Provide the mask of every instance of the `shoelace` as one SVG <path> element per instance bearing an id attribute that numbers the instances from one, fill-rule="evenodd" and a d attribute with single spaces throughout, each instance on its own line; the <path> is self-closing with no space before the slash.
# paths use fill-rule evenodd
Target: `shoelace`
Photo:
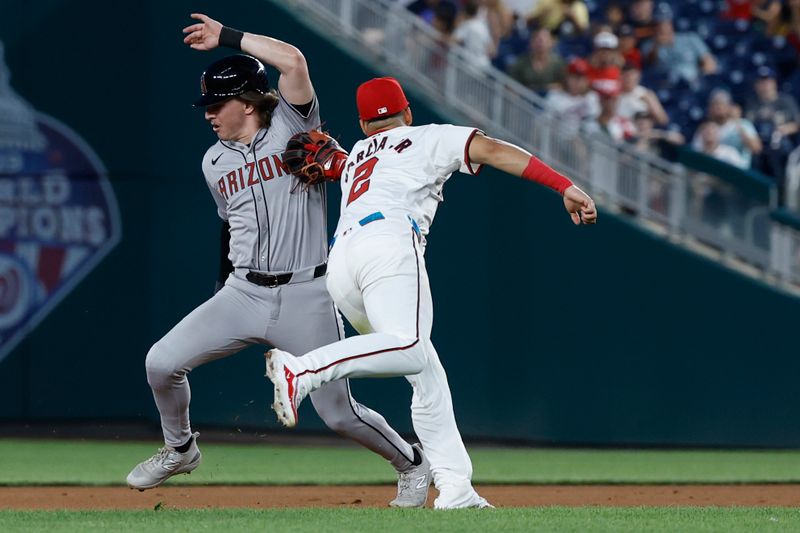
<path id="1" fill-rule="evenodd" d="M 411 483 L 412 473 L 400 473 L 398 483 L 398 495 L 402 495 L 411 488 Z"/>
<path id="2" fill-rule="evenodd" d="M 169 469 L 176 467 L 180 462 L 173 459 L 169 461 L 170 457 L 169 457 L 172 452 L 179 453 L 172 449 L 165 447 L 161 447 L 157 453 L 147 460 L 147 463 L 153 465 L 160 463 L 164 468 Z"/>

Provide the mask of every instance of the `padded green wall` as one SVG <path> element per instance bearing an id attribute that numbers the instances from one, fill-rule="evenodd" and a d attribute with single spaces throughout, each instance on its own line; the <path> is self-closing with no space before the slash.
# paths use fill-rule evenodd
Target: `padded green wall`
<path id="1" fill-rule="evenodd" d="M 572 227 L 556 195 L 501 173 L 486 170 L 478 177 L 455 175 L 448 185 L 426 252 L 436 311 L 433 337 L 450 379 L 462 433 L 470 437 L 519 439 L 562 444 L 635 444 L 757 446 L 800 446 L 796 331 L 800 302 L 647 235 L 618 217 L 602 211 L 598 227 Z M 232 26 L 269 34 L 296 44 L 306 54 L 328 128 L 350 146 L 358 137 L 354 98 L 356 85 L 377 74 L 267 1 L 140 2 L 134 10 L 95 0 L 50 2 L 4 3 L 0 30 L 15 89 L 37 108 L 69 124 L 92 145 L 108 168 L 123 216 L 123 241 L 0 366 L 0 420 L 104 418 L 158 420 L 142 366 L 148 347 L 189 311 L 210 296 L 216 274 L 218 221 L 200 171 L 200 158 L 214 138 L 198 110 L 190 107 L 202 68 L 225 52 L 197 53 L 183 46 L 181 32 L 190 11 L 204 11 Z M 272 389 L 263 377 L 262 349 L 252 349 L 192 372 L 193 420 L 201 430 L 203 424 L 277 428 L 268 409 Z M 402 378 L 380 382 L 360 380 L 352 386 L 358 399 L 380 410 L 399 430 L 410 431 L 410 388 Z M 431 104 L 410 93 L 417 122 L 446 121 Z M 323 427 L 306 404 L 300 431 Z"/>

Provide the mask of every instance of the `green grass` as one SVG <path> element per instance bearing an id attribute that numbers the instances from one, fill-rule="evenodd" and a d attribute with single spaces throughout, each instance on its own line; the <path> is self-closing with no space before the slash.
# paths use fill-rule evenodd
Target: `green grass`
<path id="1" fill-rule="evenodd" d="M 227 533 L 261 531 L 303 532 L 344 531 L 353 532 L 402 531 L 460 532 L 465 531 L 654 532 L 658 531 L 709 532 L 796 531 L 800 529 L 800 511 L 775 508 L 572 508 L 549 507 L 544 508 L 448 511 L 371 509 L 227 510 L 190 510 L 74 512 L 57 511 L 43 512 L 0 512 L 0 532 L 49 531 L 55 532 L 90 531 L 167 531 L 172 532 L 223 531 Z"/>
<path id="2" fill-rule="evenodd" d="M 471 447 L 475 483 L 733 483 L 756 482 L 800 482 L 800 451 L 668 451 L 519 449 Z M 218 444 L 201 442 L 205 463 L 190 476 L 180 476 L 169 483 L 182 484 L 350 484 L 395 483 L 394 470 L 378 456 L 357 447 L 328 448 L 324 447 Z M 32 485 L 55 484 L 90 485 L 122 485 L 129 470 L 137 463 L 153 454 L 159 444 L 119 442 L 23 440 L 0 439 L 0 485 Z"/>

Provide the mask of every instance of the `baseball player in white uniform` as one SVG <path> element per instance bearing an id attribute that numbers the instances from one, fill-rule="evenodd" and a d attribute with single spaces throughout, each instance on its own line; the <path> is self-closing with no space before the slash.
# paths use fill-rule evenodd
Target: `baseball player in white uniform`
<path id="1" fill-rule="evenodd" d="M 190 390 L 186 374 L 198 366 L 234 354 L 250 344 L 261 343 L 301 353 L 344 338 L 341 319 L 324 285 L 327 255 L 326 198 L 324 183 L 308 188 L 298 187 L 297 179 L 284 171 L 280 157 L 291 135 L 320 125 L 319 108 L 303 55 L 294 46 L 265 36 L 239 32 L 203 15 L 191 15 L 200 22 L 184 28 L 186 43 L 196 50 L 209 50 L 221 45 L 239 49 L 251 55 L 232 55 L 212 64 L 201 76 L 201 98 L 194 104 L 205 108 L 205 117 L 220 140 L 206 152 L 202 165 L 205 179 L 229 234 L 230 273 L 220 291 L 193 311 L 152 347 L 146 358 L 147 377 L 160 413 L 165 445 L 156 455 L 136 466 L 127 477 L 128 486 L 142 490 L 156 487 L 173 475 L 191 472 L 200 464 L 201 454 L 189 422 Z M 386 458 L 399 473 L 398 496 L 390 505 L 417 508 L 425 504 L 430 479 L 429 466 L 419 447 L 408 444 L 386 422 L 382 416 L 352 399 L 347 379 L 326 384 L 310 395 L 315 409 L 328 426 Z M 261 59 L 279 70 L 278 91 L 270 89 Z"/>
<path id="2" fill-rule="evenodd" d="M 431 294 L 423 256 L 425 239 L 442 196 L 443 185 L 455 170 L 475 174 L 485 164 L 552 188 L 563 195 L 564 206 L 575 224 L 595 224 L 597 215 L 593 200 L 567 179 L 519 147 L 488 137 L 475 128 L 433 124 L 412 128 L 412 114 L 400 84 L 392 78 L 377 78 L 360 85 L 356 96 L 361 126 L 367 138 L 356 143 L 343 166 L 341 214 L 330 253 L 326 285 L 336 304 L 361 335 L 318 348 L 299 357 L 278 349 L 267 352 L 267 374 L 276 387 L 273 407 L 282 423 L 291 428 L 297 423 L 297 407 L 307 394 L 334 380 L 348 378 L 406 376 L 413 387 L 412 421 L 430 464 L 439 495 L 433 506 L 441 509 L 490 506 L 471 486 L 472 466 L 456 425 L 446 375 L 430 339 L 433 316 Z"/>

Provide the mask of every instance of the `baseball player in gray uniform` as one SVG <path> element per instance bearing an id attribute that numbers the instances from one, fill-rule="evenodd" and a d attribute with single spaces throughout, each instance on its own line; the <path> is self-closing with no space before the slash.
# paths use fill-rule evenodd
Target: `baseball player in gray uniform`
<path id="1" fill-rule="evenodd" d="M 303 55 L 293 46 L 272 38 L 233 30 L 202 14 L 191 15 L 199 22 L 186 27 L 185 43 L 197 50 L 210 50 L 223 45 L 250 54 L 229 56 L 210 65 L 201 78 L 201 97 L 194 105 L 205 108 L 205 116 L 219 139 L 206 153 L 201 166 L 229 239 L 231 271 L 221 289 L 182 320 L 149 350 L 146 359 L 146 373 L 160 414 L 165 444 L 154 456 L 136 466 L 127 477 L 128 486 L 142 490 L 156 487 L 175 474 L 192 472 L 202 459 L 189 419 L 190 389 L 186 374 L 198 366 L 234 354 L 250 344 L 263 343 L 301 354 L 343 338 L 342 321 L 325 287 L 327 253 L 326 194 L 324 183 L 305 189 L 283 167 L 280 157 L 291 135 L 320 126 L 319 108 Z M 328 426 L 386 458 L 399 473 L 398 494 L 391 506 L 417 507 L 425 505 L 430 481 L 429 464 L 419 447 L 405 442 L 379 414 L 353 400 L 347 379 L 328 384 L 310 395 L 315 409 Z M 278 91 L 270 88 L 262 61 L 279 70 Z"/>

